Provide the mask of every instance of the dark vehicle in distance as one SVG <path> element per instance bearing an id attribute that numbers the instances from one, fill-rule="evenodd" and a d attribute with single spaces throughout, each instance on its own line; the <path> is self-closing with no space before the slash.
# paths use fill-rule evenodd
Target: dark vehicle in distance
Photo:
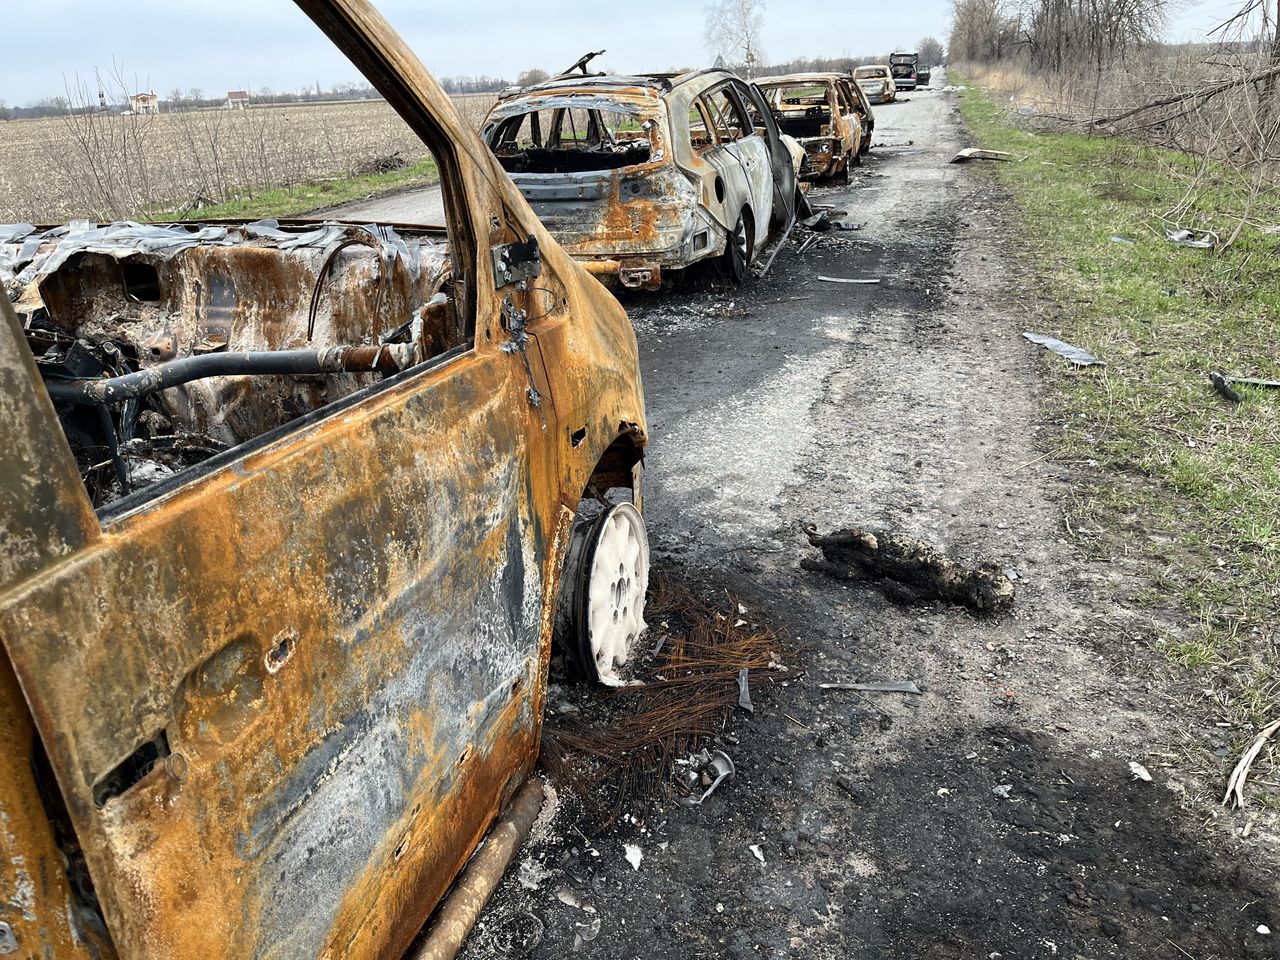
<path id="1" fill-rule="evenodd" d="M 898 90 L 915 90 L 918 84 L 917 66 L 919 58 L 919 53 L 895 53 L 890 56 L 890 69 Z"/>

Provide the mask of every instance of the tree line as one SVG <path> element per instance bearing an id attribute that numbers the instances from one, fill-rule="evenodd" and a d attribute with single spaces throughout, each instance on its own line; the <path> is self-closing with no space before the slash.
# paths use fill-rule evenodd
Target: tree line
<path id="1" fill-rule="evenodd" d="M 1083 67 L 1100 67 L 1124 58 L 1131 51 L 1157 42 L 1169 9 L 1169 0 L 953 0 L 953 28 L 948 42 L 951 58 L 962 61 L 988 63 L 1016 57 L 1024 59 L 1033 70 L 1062 72 Z"/>

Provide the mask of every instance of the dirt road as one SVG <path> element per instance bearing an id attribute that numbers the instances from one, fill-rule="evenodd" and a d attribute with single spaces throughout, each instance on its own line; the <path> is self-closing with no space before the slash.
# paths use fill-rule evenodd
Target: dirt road
<path id="1" fill-rule="evenodd" d="M 329 217 L 350 222 L 432 224 L 445 224 L 445 219 L 442 194 L 439 184 L 428 187 L 398 192 L 346 203 L 311 215 L 319 217 Z"/>
<path id="2" fill-rule="evenodd" d="M 466 950 L 466 957 L 825 958 L 1276 957 L 1280 908 L 1257 841 L 1233 841 L 1226 813 L 1209 826 L 1217 783 L 1200 784 L 1177 764 L 1189 749 L 1217 747 L 1217 731 L 1185 706 L 1175 679 L 1147 646 L 1153 623 L 1129 599 L 1146 574 L 1139 563 L 1087 554 L 1064 521 L 1081 467 L 1053 464 L 1042 456 L 1054 411 L 1041 409 L 1037 353 L 1019 335 L 1033 323 L 1034 303 L 1002 240 L 1003 204 L 979 169 L 946 164 L 962 140 L 951 94 L 924 91 L 878 111 L 877 149 L 850 187 L 819 191 L 866 229 L 826 235 L 803 255 L 784 250 L 769 278 L 731 293 L 654 294 L 627 302 L 639 333 L 653 436 L 646 504 L 657 566 L 686 572 L 708 591 L 732 590 L 756 616 L 785 625 L 800 646 L 790 673 L 755 693 L 756 713 L 738 713 L 721 744 L 738 764 L 738 776 L 699 809 L 668 808 L 658 817 L 586 840 L 564 808 L 504 884 Z M 985 620 L 944 606 L 899 606 L 874 589 L 800 570 L 805 522 L 825 531 L 856 524 L 923 537 L 962 559 L 992 559 L 1014 571 L 1019 592 L 1013 615 Z M 905 680 L 918 682 L 924 696 L 860 695 L 818 687 L 829 680 Z M 881 279 L 874 287 L 821 283 L 817 275 Z M 624 843 L 644 854 L 637 871 L 624 857 Z"/>

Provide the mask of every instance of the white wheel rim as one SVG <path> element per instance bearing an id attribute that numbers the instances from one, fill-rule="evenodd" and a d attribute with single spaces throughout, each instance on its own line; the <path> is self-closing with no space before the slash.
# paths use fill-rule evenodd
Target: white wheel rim
<path id="1" fill-rule="evenodd" d="M 616 686 L 624 683 L 620 673 L 627 663 L 638 639 L 646 628 L 643 616 L 649 576 L 649 547 L 642 517 L 632 504 L 619 504 L 609 511 L 599 530 L 588 582 L 588 626 L 590 647 L 599 680 L 606 685 Z"/>

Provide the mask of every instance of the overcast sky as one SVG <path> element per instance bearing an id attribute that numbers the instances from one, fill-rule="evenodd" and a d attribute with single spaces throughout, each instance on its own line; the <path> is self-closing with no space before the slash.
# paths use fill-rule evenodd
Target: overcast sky
<path id="1" fill-rule="evenodd" d="M 283 90 L 357 79 L 357 74 L 288 0 L 132 0 L 121 6 L 76 0 L 6 3 L 3 34 L 7 42 L 0 68 L 0 98 L 14 105 L 64 93 L 64 78 L 82 77 L 90 84 L 96 67 L 110 72 L 113 61 L 121 63 L 130 82 L 165 95 L 173 88 L 200 88 L 209 96 L 234 88 Z M 380 0 L 377 5 L 437 76 L 487 74 L 512 79 L 526 67 L 562 70 L 587 50 L 608 49 L 599 64 L 620 72 L 651 71 L 705 64 L 702 0 L 548 0 L 541 4 L 493 0 L 481 3 Z M 950 0 L 770 0 L 765 17 L 764 44 L 767 57 L 775 62 L 797 57 L 873 54 L 914 45 L 927 34 L 946 40 Z M 1196 39 L 1240 5 L 1241 0 L 1185 0 L 1185 7 L 1170 24 L 1171 39 Z"/>

